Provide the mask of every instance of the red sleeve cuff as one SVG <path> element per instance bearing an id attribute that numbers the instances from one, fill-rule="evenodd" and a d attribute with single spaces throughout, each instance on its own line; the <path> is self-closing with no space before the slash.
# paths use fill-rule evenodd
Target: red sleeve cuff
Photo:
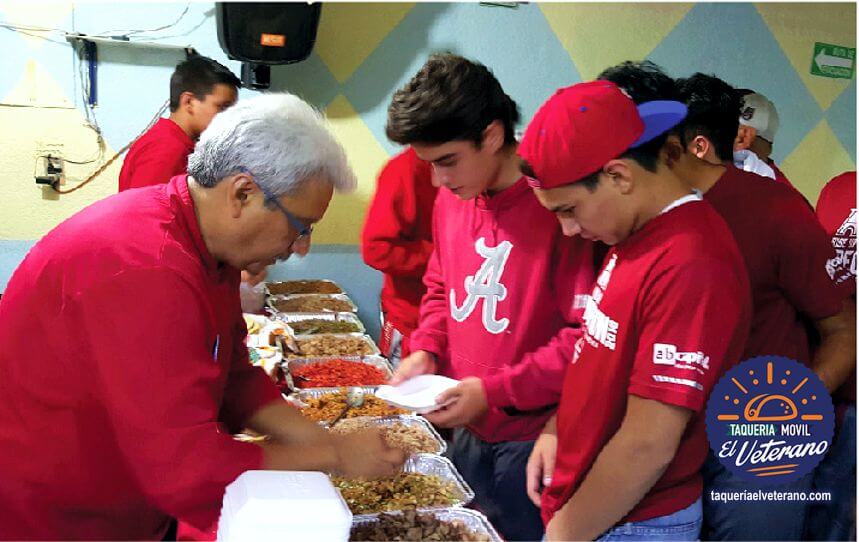
<path id="1" fill-rule="evenodd" d="M 686 408 L 696 413 L 702 412 L 704 405 L 704 392 L 691 390 L 687 393 L 671 390 L 653 385 L 642 384 L 637 382 L 632 382 L 628 389 L 628 393 L 642 398 L 656 401 L 667 404 Z"/>
<path id="2" fill-rule="evenodd" d="M 512 400 L 512 396 L 507 391 L 505 385 L 505 377 L 502 373 L 482 378 L 482 382 L 488 405 L 492 408 L 501 408 L 511 406 L 515 406 Z"/>
<path id="3" fill-rule="evenodd" d="M 422 350 L 429 352 L 435 355 L 438 360 L 444 357 L 443 339 L 435 337 L 429 334 L 417 330 L 409 337 L 409 348 L 411 352 Z"/>
<path id="4" fill-rule="evenodd" d="M 225 411 L 224 422 L 233 433 L 243 428 L 248 420 L 260 409 L 271 402 L 283 400 L 281 393 L 261 368 L 250 368 L 254 369 L 245 374 L 240 388 L 234 387 L 227 388 L 232 394 L 224 399 L 229 406 Z"/>

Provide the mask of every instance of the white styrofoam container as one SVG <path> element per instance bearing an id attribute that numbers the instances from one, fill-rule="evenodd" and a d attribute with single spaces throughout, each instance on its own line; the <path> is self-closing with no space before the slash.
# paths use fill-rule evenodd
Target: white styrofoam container
<path id="1" fill-rule="evenodd" d="M 342 497 L 325 474 L 318 472 L 286 471 L 246 471 L 227 487 L 224 497 L 218 531 L 218 541 L 225 542 L 252 540 L 281 540 L 299 538 L 335 542 L 342 542 L 348 538 L 353 516 Z"/>

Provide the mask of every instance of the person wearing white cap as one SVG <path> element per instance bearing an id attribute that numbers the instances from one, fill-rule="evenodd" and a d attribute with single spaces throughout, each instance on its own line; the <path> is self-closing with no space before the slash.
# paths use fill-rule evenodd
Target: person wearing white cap
<path id="1" fill-rule="evenodd" d="M 788 179 L 779 169 L 771 158 L 775 137 L 780 125 L 779 115 L 773 103 L 765 95 L 746 89 L 738 90 L 742 95 L 743 103 L 739 120 L 740 124 L 734 146 L 734 163 L 737 168 L 771 178 L 786 185 L 794 187 Z"/>

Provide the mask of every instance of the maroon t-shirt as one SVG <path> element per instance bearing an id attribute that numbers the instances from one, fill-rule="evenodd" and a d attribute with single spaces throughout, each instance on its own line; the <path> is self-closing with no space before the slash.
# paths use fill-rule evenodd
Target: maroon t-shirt
<path id="1" fill-rule="evenodd" d="M 827 270 L 834 283 L 848 296 L 856 296 L 857 264 L 857 209 L 856 205 L 857 189 L 856 171 L 841 174 L 829 181 L 820 193 L 816 209 L 817 215 L 826 233 L 830 236 L 834 254 L 827 264 Z M 855 368 L 850 377 L 834 395 L 838 398 L 855 404 L 856 394 L 855 389 L 856 373 Z"/>
<path id="2" fill-rule="evenodd" d="M 683 204 L 658 216 L 609 252 L 585 312 L 586 330 L 567 369 L 558 414 L 558 450 L 552 484 L 543 494 L 542 511 L 546 522 L 573 496 L 602 450 L 623 423 L 629 394 L 689 409 L 694 412 L 671 463 L 653 487 L 622 521 L 639 521 L 670 514 L 687 507 L 701 496 L 702 484 L 700 470 L 708 450 L 703 411 L 707 397 L 719 376 L 739 360 L 749 329 L 750 293 L 744 264 L 733 237 L 724 222 L 707 202 L 696 201 Z"/>
<path id="3" fill-rule="evenodd" d="M 843 296 L 833 284 L 826 270 L 827 263 L 833 255 L 830 241 L 809 205 L 789 187 L 752 173 L 728 166 L 726 172 L 704 196 L 724 219 L 734 236 L 746 263 L 752 291 L 753 310 L 751 331 L 743 359 L 761 355 L 782 355 L 810 366 L 811 360 L 809 338 L 802 317 L 813 321 L 835 315 L 841 310 Z"/>

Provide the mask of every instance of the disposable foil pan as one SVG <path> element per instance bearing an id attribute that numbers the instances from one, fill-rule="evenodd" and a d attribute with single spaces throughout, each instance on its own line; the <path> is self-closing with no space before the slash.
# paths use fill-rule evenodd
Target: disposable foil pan
<path id="1" fill-rule="evenodd" d="M 284 375 L 288 388 L 292 391 L 315 390 L 324 390 L 330 392 L 340 390 L 342 387 L 300 387 L 296 385 L 295 379 L 292 375 L 292 370 L 309 364 L 330 362 L 335 359 L 340 359 L 350 361 L 354 361 L 368 364 L 383 371 L 389 380 L 392 375 L 392 368 L 388 362 L 384 357 L 376 355 L 368 356 L 343 356 L 336 358 L 294 358 L 280 362 L 284 371 Z"/>
<path id="2" fill-rule="evenodd" d="M 411 427 L 417 427 L 429 434 L 435 442 L 437 447 L 433 452 L 426 452 L 441 455 L 447 450 L 447 443 L 441 437 L 435 429 L 425 418 L 412 415 L 397 415 L 399 416 L 379 417 L 359 417 L 343 420 L 340 424 L 345 425 L 351 423 L 357 423 L 363 421 L 382 427 L 387 427 L 402 424 Z"/>
<path id="3" fill-rule="evenodd" d="M 321 294 L 297 294 L 293 295 L 272 295 L 267 298 L 266 303 L 274 312 L 282 314 L 299 313 L 326 312 L 349 312 L 356 313 L 358 309 L 354 302 L 346 294 L 333 294 L 329 295 Z M 349 307 L 348 310 L 333 308 L 329 309 L 311 310 L 283 310 L 277 306 L 279 301 L 284 301 L 303 298 L 318 298 L 343 301 Z"/>
<path id="4" fill-rule="evenodd" d="M 477 511 L 465 508 L 453 507 L 455 508 L 435 509 L 420 509 L 416 510 L 417 513 L 433 515 L 437 519 L 443 521 L 458 521 L 464 524 L 464 526 L 476 534 L 482 534 L 488 537 L 491 542 L 503 542 L 503 540 L 495 529 L 484 515 Z M 379 522 L 379 514 L 373 515 L 362 515 L 353 517 L 352 527 L 356 527 Z M 385 512 L 391 515 L 401 515 L 403 511 Z"/>

